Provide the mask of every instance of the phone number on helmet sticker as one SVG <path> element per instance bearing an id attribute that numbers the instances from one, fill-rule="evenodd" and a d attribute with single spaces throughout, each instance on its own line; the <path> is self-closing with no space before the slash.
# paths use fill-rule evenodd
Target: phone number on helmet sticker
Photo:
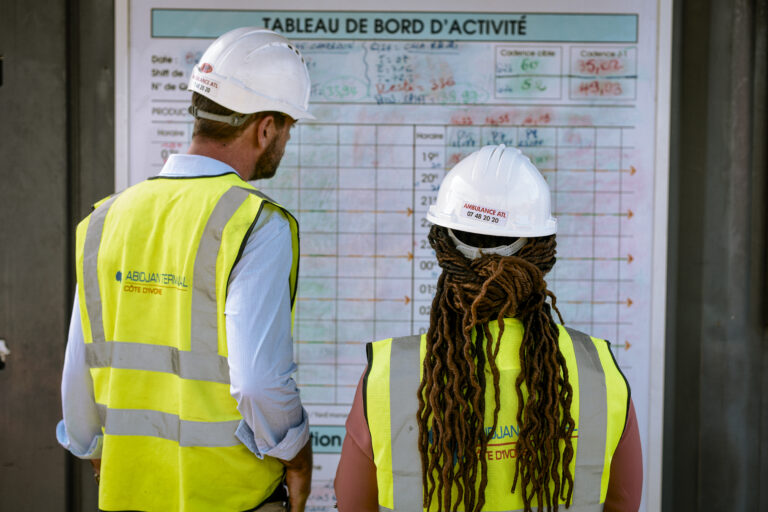
<path id="1" fill-rule="evenodd" d="M 462 216 L 468 219 L 494 225 L 503 226 L 506 224 L 508 217 L 508 212 L 465 202 L 462 208 Z"/>

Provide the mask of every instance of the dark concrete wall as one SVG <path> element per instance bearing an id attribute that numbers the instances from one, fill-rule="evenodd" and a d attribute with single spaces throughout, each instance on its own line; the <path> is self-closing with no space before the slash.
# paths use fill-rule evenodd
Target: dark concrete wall
<path id="1" fill-rule="evenodd" d="M 68 456 L 55 440 L 55 425 L 61 417 L 60 379 L 74 288 L 73 247 L 75 221 L 88 213 L 91 202 L 112 192 L 114 185 L 113 3 L 100 1 L 3 0 L 0 12 L 0 54 L 3 68 L 0 89 L 0 244 L 0 338 L 6 340 L 12 353 L 0 375 L 0 510 L 96 510 L 96 487 L 88 464 Z"/>
<path id="2" fill-rule="evenodd" d="M 114 192 L 114 75 L 115 69 L 114 46 L 114 2 L 99 0 L 68 0 L 68 78 L 69 88 L 68 99 L 70 180 L 69 185 L 69 240 L 71 244 L 68 263 L 68 289 L 73 290 L 76 280 L 74 272 L 74 237 L 76 224 L 89 213 L 94 202 Z M 90 511 L 98 509 L 98 488 L 94 481 L 90 463 L 68 456 L 68 502 L 70 511 Z"/>
<path id="3" fill-rule="evenodd" d="M 64 3 L 54 0 L 41 0 L 33 8 L 21 1 L 4 1 L 0 17 L 0 53 L 3 57 L 3 82 L 0 88 L 0 220 L 0 337 L 6 339 L 12 353 L 0 375 L 0 505 L 5 510 L 63 510 L 66 503 L 66 455 L 55 442 L 54 429 L 60 416 L 59 383 L 68 318 L 66 309 L 68 225 L 67 196 L 68 176 L 66 94 L 66 15 Z"/>
<path id="4" fill-rule="evenodd" d="M 768 510 L 767 387 L 768 336 L 766 332 L 766 173 L 766 5 L 766 0 L 684 0 L 676 3 L 670 204 L 668 312 L 663 492 L 664 510 L 741 511 Z"/>

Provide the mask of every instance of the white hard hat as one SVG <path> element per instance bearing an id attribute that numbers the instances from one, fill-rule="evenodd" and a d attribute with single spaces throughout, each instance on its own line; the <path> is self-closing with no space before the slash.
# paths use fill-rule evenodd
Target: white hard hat
<path id="1" fill-rule="evenodd" d="M 308 111 L 311 84 L 308 71 L 303 58 L 296 47 L 286 38 L 270 30 L 254 27 L 242 27 L 225 33 L 210 45 L 192 71 L 189 85 L 190 89 L 235 112 L 245 114 L 266 111 L 279 111 L 295 119 L 315 119 Z"/>
<path id="2" fill-rule="evenodd" d="M 466 157 L 454 166 L 441 183 L 436 203 L 431 205 L 427 213 L 427 219 L 434 224 L 467 232 L 502 237 L 538 237 L 554 234 L 557 230 L 557 222 L 551 213 L 551 203 L 549 187 L 537 168 L 518 149 L 500 145 L 484 147 Z"/>

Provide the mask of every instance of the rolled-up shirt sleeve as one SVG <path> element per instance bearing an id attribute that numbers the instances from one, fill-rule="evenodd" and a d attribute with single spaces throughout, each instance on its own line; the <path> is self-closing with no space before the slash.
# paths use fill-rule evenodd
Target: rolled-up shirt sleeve
<path id="1" fill-rule="evenodd" d="M 269 456 L 285 460 L 293 459 L 310 438 L 307 415 L 302 406 L 297 385 L 292 377 L 297 368 L 293 356 L 293 341 L 291 333 L 291 307 L 289 281 L 292 259 L 291 231 L 288 222 L 273 206 L 266 205 L 245 246 L 241 258 L 232 271 L 225 308 L 228 352 L 232 394 L 244 419 L 237 431 L 237 437 L 259 457 Z"/>
<path id="2" fill-rule="evenodd" d="M 103 438 L 98 410 L 94 398 L 93 382 L 86 360 L 86 349 L 82 330 L 77 291 L 76 291 L 69 332 L 62 378 L 62 402 L 63 418 L 56 427 L 56 434 L 58 442 L 75 456 L 86 459 L 101 458 Z"/>

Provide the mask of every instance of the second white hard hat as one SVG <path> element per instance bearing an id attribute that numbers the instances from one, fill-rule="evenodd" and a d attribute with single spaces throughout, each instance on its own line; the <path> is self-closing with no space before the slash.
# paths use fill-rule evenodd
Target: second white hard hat
<path id="1" fill-rule="evenodd" d="M 235 112 L 245 114 L 266 111 L 278 111 L 297 119 L 314 119 L 308 110 L 311 85 L 306 63 L 297 48 L 286 38 L 270 30 L 254 27 L 242 27 L 225 33 L 210 45 L 192 71 L 189 85 L 190 89 Z"/>
<path id="2" fill-rule="evenodd" d="M 538 237 L 554 234 L 557 230 L 557 220 L 552 216 L 549 186 L 539 171 L 522 152 L 515 148 L 499 146 L 486 146 L 464 158 L 452 168 L 441 183 L 436 202 L 428 210 L 427 219 L 435 224 L 472 233 L 504 237 Z"/>

